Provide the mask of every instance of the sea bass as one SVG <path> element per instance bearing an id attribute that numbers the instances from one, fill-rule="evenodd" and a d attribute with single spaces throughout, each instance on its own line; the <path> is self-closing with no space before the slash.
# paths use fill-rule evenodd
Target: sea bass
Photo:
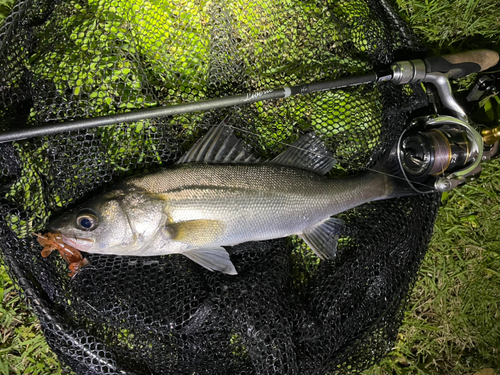
<path id="1" fill-rule="evenodd" d="M 233 274 L 237 273 L 224 246 L 233 246 L 244 242 L 266 240 L 295 235 L 300 236 L 321 259 L 333 259 L 343 221 L 332 216 L 367 202 L 411 194 L 411 188 L 400 180 L 383 173 L 368 171 L 346 178 L 328 178 L 324 175 L 333 167 L 335 160 L 319 138 L 313 133 L 305 135 L 273 160 L 261 162 L 245 151 L 242 141 L 236 138 L 231 128 L 222 124 L 213 128 L 202 138 L 171 168 L 129 179 L 51 222 L 48 230 L 60 233 L 64 242 L 82 252 L 134 256 L 152 256 L 168 254 L 181 254 L 210 270 Z"/>

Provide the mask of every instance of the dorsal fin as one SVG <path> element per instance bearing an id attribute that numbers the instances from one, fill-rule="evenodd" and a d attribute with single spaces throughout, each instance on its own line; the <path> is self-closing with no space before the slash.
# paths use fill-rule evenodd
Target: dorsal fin
<path id="1" fill-rule="evenodd" d="M 233 133 L 233 129 L 223 123 L 218 126 L 213 128 L 203 137 L 197 141 L 187 153 L 180 158 L 177 164 L 196 162 L 199 163 L 256 163 L 260 161 L 245 150 L 244 142 L 237 138 Z"/>
<path id="2" fill-rule="evenodd" d="M 329 172 L 331 168 L 335 165 L 336 161 L 333 157 L 331 152 L 327 150 L 321 139 L 312 132 L 301 137 L 285 151 L 269 162 L 275 164 L 292 167 L 315 172 L 323 175 Z"/>

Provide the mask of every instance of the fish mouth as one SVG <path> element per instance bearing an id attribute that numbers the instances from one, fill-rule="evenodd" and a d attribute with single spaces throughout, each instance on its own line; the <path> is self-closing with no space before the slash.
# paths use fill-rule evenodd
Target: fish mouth
<path id="1" fill-rule="evenodd" d="M 92 248 L 94 244 L 94 240 L 92 239 L 85 238 L 72 235 L 73 236 L 67 236 L 61 233 L 61 237 L 64 243 L 76 249 L 77 250 L 83 251 L 87 251 L 91 249 Z"/>

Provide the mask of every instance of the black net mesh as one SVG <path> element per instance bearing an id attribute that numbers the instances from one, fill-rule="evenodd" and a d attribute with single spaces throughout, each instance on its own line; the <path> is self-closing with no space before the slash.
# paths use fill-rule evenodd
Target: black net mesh
<path id="1" fill-rule="evenodd" d="M 378 160 L 402 133 L 409 112 L 426 104 L 421 87 L 398 87 L 388 83 L 328 91 L 224 109 L 158 118 L 1 144 L 1 188 L 0 197 L 2 256 L 40 322 L 49 343 L 64 364 L 79 374 L 314 374 L 351 373 L 363 370 L 380 359 L 393 344 L 404 308 L 404 301 L 426 249 L 437 208 L 437 196 L 417 196 L 370 203 L 342 214 L 346 224 L 336 261 L 320 262 L 298 238 L 243 244 L 230 249 L 238 277 L 208 272 L 183 256 L 139 257 L 89 255 L 90 265 L 70 280 L 66 262 L 57 254 L 41 258 L 41 247 L 30 233 L 43 231 L 49 219 L 126 176 L 173 164 L 211 126 L 226 118 L 257 156 L 270 159 L 305 132 L 316 131 L 339 161 L 338 173 L 354 173 Z M 410 57 L 420 51 L 414 36 L 384 2 L 319 0 L 173 0 L 87 0 L 69 1 L 29 0 L 19 2 L 0 30 L 0 127 L 3 131 L 168 104 L 183 103 L 360 74 L 385 65 L 400 56 Z"/>

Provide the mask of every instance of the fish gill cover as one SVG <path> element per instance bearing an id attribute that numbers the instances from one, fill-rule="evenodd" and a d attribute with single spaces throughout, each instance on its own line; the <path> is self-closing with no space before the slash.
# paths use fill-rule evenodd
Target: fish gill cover
<path id="1" fill-rule="evenodd" d="M 239 275 L 230 276 L 207 271 L 182 256 L 136 257 L 88 255 L 90 265 L 71 280 L 65 262 L 55 254 L 42 259 L 40 247 L 32 233 L 43 231 L 50 219 L 125 177 L 171 165 L 211 126 L 224 121 L 238 129 L 236 133 L 250 146 L 252 154 L 265 160 L 276 156 L 301 135 L 315 130 L 339 162 L 332 174 L 354 173 L 378 160 L 404 129 L 409 112 L 426 104 L 420 86 L 400 87 L 385 83 L 317 93 L 211 111 L 191 113 L 1 144 L 0 224 L 2 257 L 39 320 L 49 343 L 64 365 L 79 374 L 327 374 L 360 372 L 381 358 L 393 344 L 405 306 L 404 302 L 430 238 L 437 207 L 436 195 L 417 196 L 369 203 L 340 215 L 346 223 L 336 261 L 319 261 L 299 238 L 240 244 L 229 250 Z M 210 1 L 85 0 L 75 1 L 26 0 L 18 3 L 0 29 L 0 131 L 4 131 L 169 104 L 183 103 L 360 74 L 393 61 L 398 54 L 407 57 L 420 51 L 418 41 L 383 1 L 214 0 Z"/>

